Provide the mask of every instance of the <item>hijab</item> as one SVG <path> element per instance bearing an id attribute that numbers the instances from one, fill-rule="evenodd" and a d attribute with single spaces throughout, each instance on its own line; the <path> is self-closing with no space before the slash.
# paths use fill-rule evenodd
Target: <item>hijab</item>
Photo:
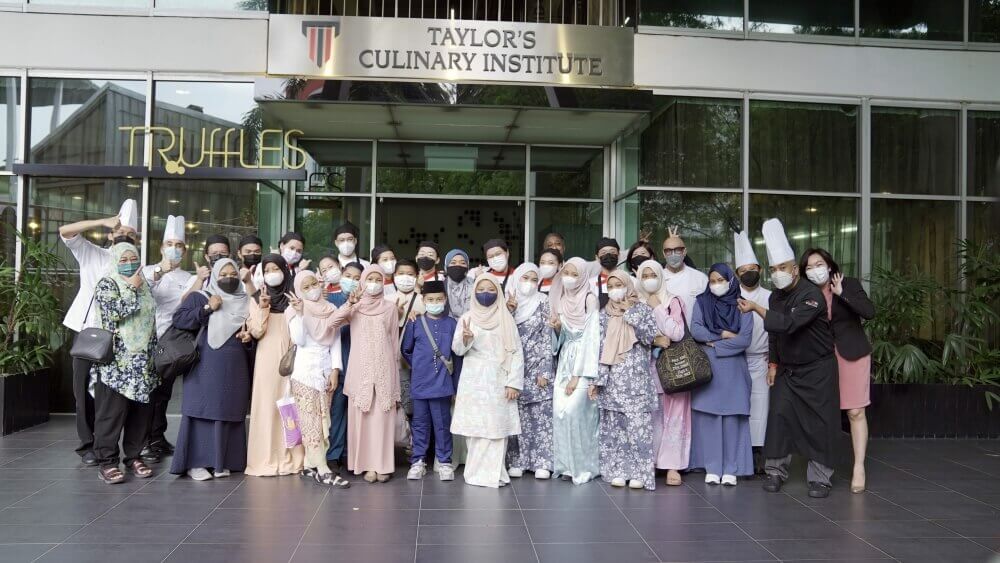
<path id="1" fill-rule="evenodd" d="M 649 298 L 655 294 L 658 298 L 661 305 L 669 306 L 670 302 L 676 297 L 667 289 L 665 281 L 663 266 L 656 260 L 651 259 L 642 262 L 636 272 L 636 276 L 635 285 L 637 294 L 643 302 L 648 304 Z M 646 269 L 650 269 L 655 273 L 658 284 L 658 288 L 651 293 L 646 291 L 643 284 L 642 274 Z"/>
<path id="2" fill-rule="evenodd" d="M 317 279 L 316 274 L 307 270 L 296 273 L 293 284 L 295 295 L 302 300 L 303 308 L 302 318 L 321 319 L 329 318 L 337 309 L 327 301 L 322 298 L 318 301 L 311 301 L 307 299 L 303 287 L 304 283 L 310 278 Z M 303 322 L 311 338 L 322 344 L 328 346 L 332 345 L 337 335 L 337 331 L 328 331 L 316 330 L 322 328 L 313 323 Z"/>
<path id="3" fill-rule="evenodd" d="M 571 329 L 578 331 L 583 329 L 589 315 L 588 302 L 592 289 L 590 281 L 600 267 L 596 262 L 588 262 L 577 256 L 566 261 L 566 265 L 573 265 L 579 273 L 579 281 L 574 288 L 563 287 L 562 278 L 565 268 L 555 275 L 550 291 L 550 300 L 554 314 L 562 317 L 562 321 Z"/>
<path id="4" fill-rule="evenodd" d="M 609 274 L 609 280 L 613 278 L 619 280 L 624 284 L 626 291 L 625 297 L 620 301 L 609 300 L 605 308 L 608 319 L 604 344 L 600 359 L 600 364 L 615 365 L 624 361 L 626 353 L 633 348 L 637 341 L 634 328 L 625 321 L 624 314 L 640 301 L 631 277 L 623 271 L 617 270 Z"/>
<path id="5" fill-rule="evenodd" d="M 272 263 L 278 266 L 284 277 L 282 282 L 278 287 L 273 287 L 265 283 L 263 284 L 271 303 L 270 310 L 277 313 L 284 313 L 289 304 L 286 294 L 293 291 L 294 283 L 293 277 L 285 259 L 278 254 L 272 253 L 263 256 L 260 266 L 260 271 L 266 276 L 265 269 L 268 264 Z"/>
<path id="6" fill-rule="evenodd" d="M 455 282 L 446 276 L 445 281 L 447 294 L 448 304 L 454 318 L 459 318 L 468 311 L 473 285 L 469 279 L 467 278 L 459 282 Z M 454 256 L 464 256 L 467 265 L 470 263 L 468 254 L 464 250 L 458 249 L 453 249 L 446 254 L 444 264 L 446 270 Z"/>
<path id="7" fill-rule="evenodd" d="M 126 253 L 131 252 L 138 258 L 139 252 L 133 244 L 125 242 L 118 242 L 111 247 L 110 261 L 104 276 L 116 284 L 118 291 L 121 296 L 127 295 L 134 291 L 141 305 L 138 312 L 118 321 L 114 331 L 121 339 L 127 350 L 132 353 L 145 351 L 155 331 L 155 302 L 150 291 L 148 284 L 144 283 L 137 289 L 128 282 L 126 277 L 122 276 L 118 271 L 118 263 Z"/>
<path id="8" fill-rule="evenodd" d="M 363 270 L 359 283 L 359 287 L 361 292 L 361 296 L 356 306 L 356 310 L 360 314 L 368 316 L 377 316 L 385 314 L 388 311 L 395 313 L 396 309 L 395 303 L 389 301 L 384 298 L 384 285 L 385 275 L 381 267 L 377 264 L 371 264 Z M 380 286 L 383 290 L 375 295 L 371 295 L 366 291 L 367 279 L 369 275 L 374 273 L 378 274 L 383 278 Z"/>
<path id="9" fill-rule="evenodd" d="M 239 283 L 237 290 L 231 294 L 221 289 L 218 282 L 222 269 L 229 264 L 239 273 L 239 267 L 235 261 L 229 258 L 222 258 L 213 265 L 208 287 L 209 294 L 219 296 L 222 301 L 221 307 L 210 315 L 207 330 L 207 342 L 212 349 L 216 350 L 222 347 L 237 331 L 241 329 L 248 316 L 248 299 L 243 282 Z"/>
<path id="10" fill-rule="evenodd" d="M 526 273 L 533 272 L 540 278 L 539 268 L 533 263 L 529 262 L 525 262 L 517 267 L 512 274 L 512 279 L 513 283 L 509 283 L 506 292 L 508 297 L 514 296 L 517 301 L 517 306 L 514 312 L 514 317 L 515 323 L 519 325 L 531 318 L 540 305 L 547 299 L 546 295 L 536 290 L 530 297 L 523 296 L 520 291 L 521 279 Z"/>
<path id="11" fill-rule="evenodd" d="M 711 266 L 709 273 L 716 272 L 723 276 L 729 283 L 729 290 L 722 297 L 717 297 L 711 292 L 709 287 L 695 299 L 701 312 L 706 328 L 714 334 L 720 334 L 724 329 L 733 332 L 739 332 L 741 315 L 736 302 L 740 296 L 740 285 L 732 269 L 726 263 L 716 263 Z"/>
<path id="12" fill-rule="evenodd" d="M 486 272 L 477 276 L 473 288 L 478 287 L 481 282 L 485 281 L 493 285 L 496 289 L 498 298 L 488 307 L 483 305 L 476 299 L 471 299 L 471 308 L 467 316 L 478 328 L 488 331 L 499 331 L 504 349 L 504 357 L 500 363 L 504 374 L 509 373 L 514 355 L 520 345 L 520 341 L 514 320 L 506 306 L 506 302 L 502 297 L 504 293 L 499 282 L 491 275 Z"/>

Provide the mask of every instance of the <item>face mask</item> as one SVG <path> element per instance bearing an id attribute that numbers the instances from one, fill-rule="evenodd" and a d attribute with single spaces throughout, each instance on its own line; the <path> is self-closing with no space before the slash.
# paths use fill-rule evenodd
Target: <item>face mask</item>
<path id="1" fill-rule="evenodd" d="M 435 260 L 431 258 L 427 257 L 421 257 L 416 260 L 418 266 L 421 271 L 431 271 L 435 266 Z"/>
<path id="2" fill-rule="evenodd" d="M 343 278 L 340 283 L 341 288 L 342 292 L 347 293 L 352 293 L 357 289 L 358 285 L 358 281 L 351 278 Z"/>
<path id="3" fill-rule="evenodd" d="M 335 268 L 331 268 L 325 273 L 324 277 L 324 281 L 330 284 L 337 284 L 341 279 L 341 271 Z"/>
<path id="4" fill-rule="evenodd" d="M 665 258 L 665 261 L 668 266 L 675 269 L 679 268 L 684 262 L 684 256 L 682 255 L 671 254 Z"/>
<path id="5" fill-rule="evenodd" d="M 644 290 L 648 293 L 652 294 L 658 290 L 660 285 L 660 281 L 656 278 L 652 278 L 648 279 L 642 280 L 642 286 Z"/>
<path id="6" fill-rule="evenodd" d="M 562 278 L 562 283 L 564 287 L 571 289 L 577 286 L 579 278 L 575 276 L 564 275 Z"/>
<path id="7" fill-rule="evenodd" d="M 375 282 L 367 282 L 365 287 L 365 291 L 370 295 L 375 296 L 380 294 L 384 291 L 381 283 Z"/>
<path id="8" fill-rule="evenodd" d="M 599 262 L 604 269 L 609 270 L 614 269 L 618 264 L 618 254 L 605 254 L 599 258 Z"/>
<path id="9" fill-rule="evenodd" d="M 135 274 L 139 267 L 138 262 L 129 262 L 131 263 L 118 264 L 117 269 L 120 275 L 127 277 L 131 277 Z"/>
<path id="10" fill-rule="evenodd" d="M 453 282 L 458 283 L 465 279 L 468 271 L 468 268 L 464 266 L 459 266 L 448 266 L 447 271 L 447 275 Z"/>
<path id="11" fill-rule="evenodd" d="M 221 278 L 216 282 L 220 289 L 229 294 L 234 294 L 238 290 L 240 282 L 239 278 L 231 277 L 227 277 L 225 278 Z"/>
<path id="12" fill-rule="evenodd" d="M 183 256 L 183 252 L 180 248 L 176 247 L 165 247 L 163 250 L 163 255 L 170 263 L 176 264 L 180 262 Z"/>
<path id="13" fill-rule="evenodd" d="M 285 260 L 290 266 L 298 263 L 301 259 L 303 253 L 293 250 L 287 249 L 282 252 L 282 256 Z"/>
<path id="14" fill-rule="evenodd" d="M 477 292 L 476 297 L 477 301 L 483 306 L 488 307 L 492 305 L 496 302 L 498 294 L 497 293 L 483 292 Z"/>
<path id="15" fill-rule="evenodd" d="M 273 272 L 267 273 L 263 276 L 266 284 L 271 287 L 276 287 L 281 285 L 284 280 L 284 274 L 281 272 Z"/>
<path id="16" fill-rule="evenodd" d="M 209 263 L 212 267 L 213 266 L 220 260 L 225 258 L 228 256 L 221 254 L 214 254 L 208 256 Z"/>
<path id="17" fill-rule="evenodd" d="M 817 285 L 822 285 L 829 280 L 829 268 L 825 266 L 817 267 L 807 270 L 806 275 L 810 281 Z"/>
<path id="18" fill-rule="evenodd" d="M 379 263 L 381 268 L 385 274 L 390 275 L 394 272 L 396 264 L 396 260 L 390 260 L 385 262 Z"/>
<path id="19" fill-rule="evenodd" d="M 608 296 L 611 301 L 621 301 L 625 298 L 626 294 L 626 288 L 617 288 L 608 291 Z"/>
<path id="20" fill-rule="evenodd" d="M 740 275 L 740 281 L 744 286 L 749 287 L 755 287 L 759 283 L 760 273 L 757 271 L 749 270 Z"/>
<path id="21" fill-rule="evenodd" d="M 396 284 L 397 289 L 405 293 L 411 292 L 415 286 L 416 278 L 412 276 L 408 275 L 399 275 L 394 278 L 395 286 Z"/>
<path id="22" fill-rule="evenodd" d="M 792 274 L 782 271 L 775 271 L 771 276 L 772 281 L 774 286 L 778 289 L 783 289 L 791 285 L 793 280 Z"/>
<path id="23" fill-rule="evenodd" d="M 112 240 L 113 244 L 126 243 L 135 245 L 135 239 L 129 236 L 125 235 L 117 236 Z"/>
<path id="24" fill-rule="evenodd" d="M 522 296 L 529 297 L 533 295 L 537 292 L 537 285 L 535 282 L 527 281 L 520 281 L 518 288 L 519 292 Z"/>
<path id="25" fill-rule="evenodd" d="M 504 255 L 499 255 L 492 258 L 488 259 L 488 264 L 490 268 L 495 272 L 506 272 L 507 266 L 507 257 Z"/>
<path id="26" fill-rule="evenodd" d="M 356 247 L 356 243 L 349 241 L 345 241 L 336 243 L 337 248 L 341 255 L 346 256 L 352 256 L 354 251 Z"/>
<path id="27" fill-rule="evenodd" d="M 425 308 L 427 312 L 433 315 L 439 315 L 443 313 L 445 308 L 445 303 L 426 303 Z"/>
<path id="28" fill-rule="evenodd" d="M 250 254 L 242 256 L 242 261 L 245 267 L 250 268 L 259 265 L 261 261 L 262 257 L 260 254 Z"/>
<path id="29" fill-rule="evenodd" d="M 557 271 L 556 266 L 552 265 L 540 265 L 539 272 L 542 279 L 550 279 L 554 276 Z"/>
<path id="30" fill-rule="evenodd" d="M 322 292 L 321 288 L 314 288 L 305 292 L 305 298 L 310 301 L 314 302 L 319 300 L 322 296 Z"/>
<path id="31" fill-rule="evenodd" d="M 643 262 L 650 259 L 648 257 L 642 256 L 633 256 L 630 262 L 630 266 L 633 271 L 637 271 Z"/>
<path id="32" fill-rule="evenodd" d="M 729 291 L 730 287 L 729 283 L 717 283 L 713 284 L 710 284 L 709 288 L 712 294 L 718 297 L 722 297 L 724 295 Z"/>

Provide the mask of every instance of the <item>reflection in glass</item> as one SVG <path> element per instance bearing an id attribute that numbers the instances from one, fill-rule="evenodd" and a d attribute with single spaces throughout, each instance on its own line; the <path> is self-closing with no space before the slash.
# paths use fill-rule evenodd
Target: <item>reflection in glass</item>
<path id="1" fill-rule="evenodd" d="M 298 183 L 297 191 L 344 193 L 369 193 L 371 188 L 372 143 L 367 141 L 318 141 L 305 139 L 300 142 L 300 146 L 307 152 L 310 158 L 306 167 L 311 173 L 307 181 Z"/>
<path id="2" fill-rule="evenodd" d="M 649 126 L 641 135 L 640 185 L 653 186 L 714 187 L 740 187 L 741 100 L 667 97 Z"/>
<path id="3" fill-rule="evenodd" d="M 639 191 L 631 195 L 621 199 L 615 203 L 616 222 L 618 226 L 617 236 L 619 243 L 623 248 L 627 248 L 638 239 L 640 228 L 640 219 L 639 206 L 640 198 Z"/>
<path id="4" fill-rule="evenodd" d="M 981 196 L 1000 197 L 1000 112 L 968 111 L 968 195 Z"/>
<path id="5" fill-rule="evenodd" d="M 1000 0 L 969 0 L 969 40 L 975 42 L 991 42 L 996 43 L 1000 42 Z"/>
<path id="6" fill-rule="evenodd" d="M 142 166 L 144 141 L 141 134 L 130 136 L 128 132 L 119 131 L 120 127 L 143 127 L 145 123 L 146 81 L 116 81 L 52 78 L 31 78 L 29 84 L 30 122 L 30 163 L 129 166 L 131 153 L 133 165 Z"/>
<path id="7" fill-rule="evenodd" d="M 666 237 L 669 226 L 676 225 L 680 227 L 680 235 L 684 239 L 688 255 L 699 269 L 706 271 L 715 262 L 732 262 L 733 232 L 740 230 L 742 224 L 741 193 L 709 193 L 654 191 L 641 191 L 639 207 L 640 221 L 640 231 L 651 233 L 651 244 L 658 249 Z"/>
<path id="8" fill-rule="evenodd" d="M 540 197 L 601 198 L 603 194 L 603 172 L 604 152 L 603 148 L 573 148 L 531 147 L 531 170 L 530 183 L 532 195 Z"/>
<path id="9" fill-rule="evenodd" d="M 809 248 L 824 248 L 834 257 L 847 276 L 858 276 L 860 272 L 859 243 L 859 199 L 851 197 L 821 197 L 786 195 L 751 194 L 749 219 L 750 233 L 758 261 L 767 267 L 767 256 L 760 228 L 766 220 L 775 217 L 782 221 L 790 243 L 797 256 Z"/>
<path id="10" fill-rule="evenodd" d="M 230 10 L 243 11 L 267 11 L 268 7 L 268 0 L 155 0 L 155 7 L 160 8 L 181 9 L 205 11 L 215 10 L 226 11 Z"/>
<path id="11" fill-rule="evenodd" d="M 0 175 L 0 263 L 7 264 L 13 264 L 15 259 L 16 246 L 17 212 L 17 176 Z"/>
<path id="12" fill-rule="evenodd" d="M 857 192 L 857 139 L 858 107 L 850 105 L 814 104 L 751 100 L 750 105 L 750 188 L 850 192 Z"/>
<path id="13" fill-rule="evenodd" d="M 967 203 L 967 231 L 968 239 L 980 244 L 992 243 L 996 250 L 996 245 L 1000 243 L 1000 232 L 997 227 L 1000 222 L 1000 203 L 994 201 L 982 202 L 978 201 Z"/>
<path id="14" fill-rule="evenodd" d="M 845 36 L 854 36 L 854 0 L 814 0 L 807 2 L 790 2 L 786 0 L 751 0 L 749 4 L 749 30 L 753 32 Z"/>
<path id="15" fill-rule="evenodd" d="M 702 0 L 649 0 L 640 4 L 639 24 L 643 25 L 712 30 L 743 31 L 743 0 L 717 0 L 710 2 Z"/>
<path id="16" fill-rule="evenodd" d="M 533 203 L 533 226 L 531 232 L 532 259 L 537 261 L 545 236 L 552 231 L 563 235 L 566 243 L 566 257 L 579 256 L 590 257 L 594 254 L 593 246 L 602 235 L 603 219 L 603 203 L 548 202 L 538 201 Z"/>
<path id="17" fill-rule="evenodd" d="M 956 195 L 958 191 L 958 148 L 959 120 L 957 111 L 913 108 L 871 107 L 871 143 L 872 193 Z"/>
<path id="18" fill-rule="evenodd" d="M 963 37 L 963 2 L 951 0 L 860 0 L 860 36 L 866 37 L 947 41 L 961 41 Z"/>
<path id="19" fill-rule="evenodd" d="M 30 4 L 49 5 L 72 6 L 101 7 L 124 8 L 148 8 L 150 0 L 28 0 Z"/>
<path id="20" fill-rule="evenodd" d="M 314 197 L 304 196 L 296 198 L 294 229 L 302 234 L 306 241 L 304 257 L 315 261 L 326 255 L 336 255 L 337 251 L 333 244 L 333 231 L 340 225 L 349 221 L 358 227 L 360 235 L 356 252 L 359 257 L 367 259 L 372 245 L 369 239 L 370 227 L 370 197 Z"/>
<path id="21" fill-rule="evenodd" d="M 19 77 L 0 76 L 0 171 L 7 170 L 16 157 L 18 141 L 20 105 L 20 81 Z"/>
<path id="22" fill-rule="evenodd" d="M 385 193 L 412 193 L 435 194 L 524 196 L 525 187 L 525 150 L 524 146 L 392 142 L 378 142 L 377 157 L 377 191 Z"/>

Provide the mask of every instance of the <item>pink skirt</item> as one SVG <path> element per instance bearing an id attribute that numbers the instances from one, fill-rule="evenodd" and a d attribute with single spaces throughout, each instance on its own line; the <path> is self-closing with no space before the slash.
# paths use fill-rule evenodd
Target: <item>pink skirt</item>
<path id="1" fill-rule="evenodd" d="M 657 410 L 653 412 L 653 432 L 654 460 L 656 469 L 665 469 L 682 470 L 688 468 L 691 445 L 691 392 L 668 394 L 663 393 L 662 386 L 656 373 L 655 364 L 651 364 L 651 372 L 658 394 L 658 403 Z"/>
<path id="2" fill-rule="evenodd" d="M 348 469 L 356 475 L 371 471 L 381 474 L 392 474 L 395 468 L 394 454 L 395 438 L 395 407 L 386 412 L 377 406 L 377 402 L 373 397 L 373 403 L 368 412 L 363 412 L 350 396 L 348 400 L 347 457 Z"/>
<path id="3" fill-rule="evenodd" d="M 839 374 L 840 402 L 841 410 L 857 409 L 867 407 L 870 403 L 871 355 L 867 355 L 854 361 L 844 359 L 838 351 L 837 355 Z"/>

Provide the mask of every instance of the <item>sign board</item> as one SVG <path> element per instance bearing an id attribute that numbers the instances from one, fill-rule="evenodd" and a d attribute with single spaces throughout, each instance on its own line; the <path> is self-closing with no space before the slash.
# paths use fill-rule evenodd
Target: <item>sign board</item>
<path id="1" fill-rule="evenodd" d="M 255 141 L 259 156 L 255 161 L 247 162 L 246 158 L 249 140 L 245 139 L 245 131 L 241 128 L 203 128 L 186 132 L 182 126 L 178 131 L 167 127 L 123 126 L 118 130 L 128 136 L 128 163 L 130 167 L 141 163 L 143 155 L 137 154 L 135 139 L 148 134 L 151 140 L 161 136 L 164 140 L 161 146 L 154 144 L 153 157 L 147 165 L 148 172 L 154 170 L 154 161 L 158 160 L 168 175 L 184 175 L 188 169 L 207 168 L 279 169 L 298 170 L 305 166 L 306 153 L 294 143 L 293 139 L 304 134 L 299 130 L 266 129 L 259 132 Z M 200 142 L 196 142 L 191 153 L 199 154 L 197 159 L 186 160 L 185 142 L 188 142 L 189 133 L 196 141 L 200 136 Z"/>
<path id="2" fill-rule="evenodd" d="M 267 74 L 319 78 L 396 79 L 525 83 L 561 86 L 633 86 L 633 33 L 631 29 L 617 27 L 484 21 L 328 16 L 270 15 Z"/>

